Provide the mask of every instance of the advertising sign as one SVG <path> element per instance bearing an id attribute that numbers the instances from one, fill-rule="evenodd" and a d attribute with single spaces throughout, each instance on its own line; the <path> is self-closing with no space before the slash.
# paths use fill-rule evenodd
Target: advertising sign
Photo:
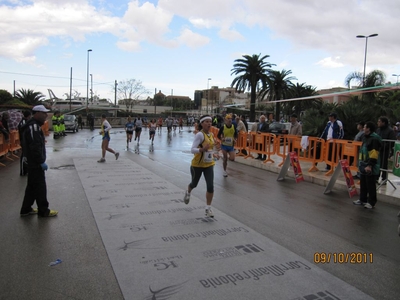
<path id="1" fill-rule="evenodd" d="M 357 194 L 357 190 L 356 189 L 351 171 L 349 166 L 347 160 L 340 160 L 340 164 L 345 178 L 350 198 Z"/>
<path id="2" fill-rule="evenodd" d="M 301 168 L 298 158 L 297 153 L 293 151 L 289 153 L 290 157 L 291 164 L 293 168 L 296 183 L 301 182 L 299 181 L 304 181 L 304 179 Z"/>

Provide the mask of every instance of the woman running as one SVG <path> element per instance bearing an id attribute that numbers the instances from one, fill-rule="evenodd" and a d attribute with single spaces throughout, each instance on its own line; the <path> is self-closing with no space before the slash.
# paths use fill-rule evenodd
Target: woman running
<path id="1" fill-rule="evenodd" d="M 134 122 L 133 124 L 131 116 L 128 116 L 128 121 L 125 126 L 126 133 L 127 139 L 127 148 L 129 148 L 129 142 L 133 141 L 132 140 L 132 138 L 134 127 Z"/>
<path id="2" fill-rule="evenodd" d="M 157 126 L 156 121 L 155 119 L 152 119 L 148 126 L 149 128 L 149 138 L 151 141 L 152 146 L 154 141 L 154 137 L 156 130 Z"/>
<path id="3" fill-rule="evenodd" d="M 142 120 L 140 116 L 138 116 L 135 123 L 135 142 L 137 138 L 137 143 L 139 146 L 141 132 L 142 130 L 142 124 L 143 126 Z"/>
<path id="4" fill-rule="evenodd" d="M 160 117 L 158 120 L 157 127 L 158 125 L 158 132 L 161 133 L 163 121 L 164 120 Z"/>
<path id="5" fill-rule="evenodd" d="M 100 135 L 102 135 L 102 146 L 101 144 L 102 152 L 102 156 L 100 160 L 98 160 L 99 163 L 103 163 L 107 160 L 105 160 L 106 151 L 110 152 L 114 154 L 116 159 L 117 160 L 119 156 L 119 153 L 114 151 L 112 148 L 109 148 L 110 134 L 109 132 L 112 127 L 106 119 L 106 115 L 104 113 L 101 117 L 102 119 Z"/>
<path id="6" fill-rule="evenodd" d="M 190 193 L 197 186 L 202 174 L 204 174 L 207 188 L 206 195 L 206 206 L 205 213 L 207 217 L 213 218 L 214 214 L 211 208 L 211 204 L 213 199 L 214 189 L 214 167 L 215 163 L 214 158 L 214 153 L 213 149 L 216 144 L 214 137 L 210 130 L 212 122 L 212 118 L 208 115 L 203 115 L 200 119 L 198 127 L 199 131 L 195 136 L 191 149 L 191 153 L 195 155 L 192 160 L 190 169 L 192 178 L 184 197 L 184 203 L 188 204 L 190 200 Z"/>

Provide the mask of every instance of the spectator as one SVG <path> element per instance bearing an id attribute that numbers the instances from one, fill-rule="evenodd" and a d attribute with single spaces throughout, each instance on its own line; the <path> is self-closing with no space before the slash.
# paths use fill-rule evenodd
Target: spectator
<path id="1" fill-rule="evenodd" d="M 32 115 L 31 111 L 27 110 L 23 112 L 23 117 L 21 121 L 19 122 L 18 126 L 19 136 L 21 148 L 25 145 L 22 143 L 23 135 L 22 129 L 24 125 L 28 122 Z M 27 159 L 24 155 L 24 149 L 22 149 L 22 153 L 20 157 L 20 176 L 24 176 L 27 174 L 28 170 Z"/>
<path id="2" fill-rule="evenodd" d="M 353 204 L 358 205 L 363 205 L 364 208 L 371 209 L 374 207 L 377 201 L 377 196 L 375 184 L 375 177 L 379 175 L 380 169 L 379 160 L 379 151 L 382 147 L 381 139 L 379 135 L 375 133 L 376 125 L 372 122 L 367 122 L 364 127 L 364 134 L 363 143 L 360 149 L 359 155 L 360 161 L 359 160 L 360 180 L 360 199 L 353 202 Z"/>
<path id="3" fill-rule="evenodd" d="M 246 130 L 247 133 L 249 129 L 248 127 L 248 124 L 246 118 L 246 116 L 245 115 L 241 115 L 241 121 L 244 123 Z"/>
<path id="4" fill-rule="evenodd" d="M 291 125 L 290 128 L 289 134 L 292 135 L 302 136 L 302 128 L 301 124 L 297 121 L 297 116 L 296 114 L 292 114 L 290 118 Z"/>
<path id="5" fill-rule="evenodd" d="M 9 125 L 9 121 L 10 117 L 8 112 L 3 112 L 2 117 L 2 122 L 3 126 L 8 133 L 10 132 Z"/>
<path id="6" fill-rule="evenodd" d="M 337 114 L 333 112 L 329 114 L 329 120 L 321 136 L 321 138 L 328 142 L 328 158 L 331 162 L 332 158 L 332 151 L 333 145 L 332 140 L 335 139 L 343 139 L 344 135 L 343 125 L 341 121 L 337 119 Z M 331 167 L 328 164 L 325 170 L 325 171 L 329 171 Z"/>
<path id="7" fill-rule="evenodd" d="M 362 141 L 364 134 L 364 128 L 365 122 L 361 121 L 357 123 L 357 128 L 359 131 L 356 135 L 354 139 L 354 141 Z M 358 171 L 357 174 L 354 176 L 352 176 L 356 179 L 360 179 L 360 174 Z M 353 156 L 350 160 L 350 166 L 353 162 L 353 158 L 354 160 Z"/>
<path id="8" fill-rule="evenodd" d="M 236 118 L 236 124 L 237 124 L 236 128 L 238 133 L 241 132 L 247 132 L 247 131 L 246 127 L 244 123 L 240 118 L 238 115 Z"/>
<path id="9" fill-rule="evenodd" d="M 361 121 L 357 123 L 357 128 L 359 131 L 356 135 L 354 139 L 354 141 L 362 141 L 364 134 L 364 128 L 365 122 Z"/>
<path id="10" fill-rule="evenodd" d="M 267 133 L 269 128 L 269 124 L 266 121 L 266 117 L 263 115 L 260 116 L 260 121 L 257 125 L 257 131 L 256 129 L 257 134 L 266 133 Z M 266 160 L 266 156 L 264 156 L 260 153 L 259 153 L 257 158 L 255 159 Z M 256 149 L 259 150 L 261 149 L 257 149 L 261 145 L 256 144 Z M 272 116 L 272 114 L 269 115 Z"/>
<path id="11" fill-rule="evenodd" d="M 47 198 L 47 189 L 46 185 L 45 172 L 48 168 L 46 161 L 45 139 L 41 127 L 46 120 L 48 110 L 42 105 L 33 106 L 33 116 L 21 129 L 23 137 L 23 148 L 25 152 L 23 155 L 27 157 L 28 165 L 28 179 L 22 206 L 20 212 L 21 217 L 36 214 L 40 217 L 53 217 L 57 215 L 58 211 L 48 209 L 49 205 Z M 35 201 L 38 207 L 37 209 L 31 207 Z"/>
<path id="12" fill-rule="evenodd" d="M 82 116 L 80 113 L 78 116 L 78 126 L 82 131 L 83 129 L 83 125 L 84 125 L 83 121 Z"/>
<path id="13" fill-rule="evenodd" d="M 8 142 L 9 138 L 9 132 L 4 125 L 3 122 L 7 123 L 7 121 L 3 119 L 3 117 L 4 116 L 0 115 L 0 131 L 4 136 L 5 143 L 6 142 Z"/>
<path id="14" fill-rule="evenodd" d="M 386 185 L 387 174 L 388 162 L 388 158 L 393 155 L 394 142 L 387 141 L 389 140 L 396 140 L 396 135 L 393 129 L 389 125 L 389 121 L 387 117 L 381 116 L 378 120 L 377 125 L 378 123 L 378 128 L 375 132 L 382 138 L 382 147 L 380 150 L 380 159 L 381 167 L 382 171 L 378 174 L 377 180 L 379 181 L 379 177 L 381 176 L 383 185 Z"/>

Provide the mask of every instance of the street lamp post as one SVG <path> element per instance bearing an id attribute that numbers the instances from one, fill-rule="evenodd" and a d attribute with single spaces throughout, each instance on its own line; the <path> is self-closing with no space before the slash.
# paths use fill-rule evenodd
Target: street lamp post
<path id="1" fill-rule="evenodd" d="M 208 109 L 209 111 L 208 107 L 209 103 L 209 81 L 213 79 L 209 78 L 208 77 L 207 84 L 207 110 L 206 114 L 208 114 Z"/>
<path id="2" fill-rule="evenodd" d="M 172 118 L 173 103 L 173 89 L 171 89 L 171 108 L 170 117 Z"/>
<path id="3" fill-rule="evenodd" d="M 367 50 L 368 38 L 373 37 L 375 37 L 379 35 L 377 34 L 371 34 L 367 36 L 361 35 L 357 35 L 356 38 L 365 38 L 365 51 L 364 62 L 363 79 L 363 87 L 365 87 L 365 78 L 366 66 Z"/>
<path id="4" fill-rule="evenodd" d="M 398 81 L 400 74 L 393 74 L 391 75 L 397 77 L 396 84 L 397 85 L 398 85 Z"/>
<path id="5" fill-rule="evenodd" d="M 89 53 L 92 52 L 92 49 L 88 49 L 87 52 L 87 108 L 88 108 L 89 92 Z"/>
<path id="6" fill-rule="evenodd" d="M 90 83 L 91 81 L 90 88 L 90 98 L 92 104 L 93 102 L 93 74 L 90 74 Z"/>

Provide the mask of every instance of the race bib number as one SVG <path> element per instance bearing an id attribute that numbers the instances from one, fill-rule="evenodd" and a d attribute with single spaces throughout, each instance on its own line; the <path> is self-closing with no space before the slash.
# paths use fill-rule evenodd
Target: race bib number
<path id="1" fill-rule="evenodd" d="M 224 143 L 231 145 L 232 145 L 233 141 L 233 138 L 231 137 L 225 137 Z"/>
<path id="2" fill-rule="evenodd" d="M 203 159 L 204 162 L 207 163 L 211 163 L 213 160 L 213 151 L 206 151 L 208 152 L 204 152 Z"/>

